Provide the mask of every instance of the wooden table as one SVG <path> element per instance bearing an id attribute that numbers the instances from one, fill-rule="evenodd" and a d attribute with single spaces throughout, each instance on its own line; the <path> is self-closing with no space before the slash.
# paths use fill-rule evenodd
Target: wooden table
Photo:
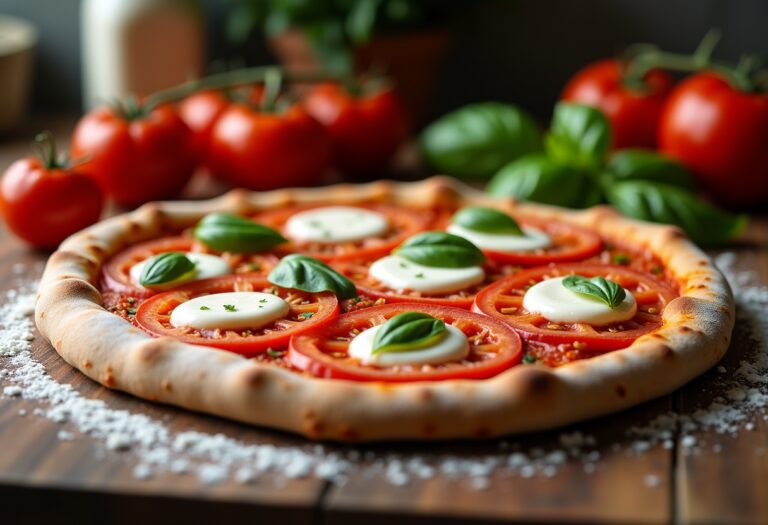
<path id="1" fill-rule="evenodd" d="M 738 438 L 720 438 L 722 452 L 685 455 L 677 432 L 673 448 L 655 447 L 641 455 L 627 456 L 626 428 L 672 409 L 686 411 L 712 396 L 713 371 L 671 395 L 619 414 L 582 424 L 576 428 L 599 437 L 601 457 L 596 473 L 586 474 L 580 462 L 569 461 L 555 477 L 538 476 L 528 479 L 495 475 L 486 490 L 473 490 L 467 483 L 438 476 L 399 487 L 367 474 L 364 463 L 342 487 L 313 478 L 292 480 L 282 487 L 264 481 L 251 485 L 230 482 L 208 487 L 189 477 L 166 475 L 143 481 L 133 478 L 131 454 L 100 455 L 93 441 L 85 435 L 69 442 L 56 439 L 61 426 L 42 417 L 19 417 L 19 409 L 33 410 L 35 402 L 6 398 L 0 399 L 0 511 L 5 518 L 17 513 L 32 521 L 87 523 L 135 523 L 143 517 L 162 516 L 175 522 L 201 523 L 232 518 L 262 523 L 320 523 L 324 524 L 538 522 L 661 523 L 768 523 L 768 455 L 756 456 L 755 449 L 768 446 L 768 428 L 762 419 L 753 432 L 741 432 Z M 110 406 L 161 418 L 173 430 L 190 429 L 223 433 L 248 443 L 305 444 L 300 438 L 148 403 L 101 387 L 72 369 L 39 337 L 34 342 L 34 354 L 56 380 L 73 384 L 84 396 L 106 401 Z M 28 265 L 29 278 L 35 278 L 47 254 L 28 250 L 4 232 L 0 236 L 0 292 L 10 288 L 18 276 L 10 269 L 20 263 Z M 768 283 L 768 219 L 755 219 L 743 242 L 732 248 L 738 255 L 738 267 L 758 270 L 764 283 Z M 481 443 L 405 444 L 400 448 L 410 452 L 453 453 L 460 455 L 497 453 L 499 441 Z M 0 169 L 28 149 L 26 141 L 0 143 Z M 513 439 L 524 447 L 555 442 L 556 432 Z M 723 364 L 728 367 L 738 362 L 744 341 L 736 338 Z M 361 447 L 376 452 L 397 447 Z M 70 120 L 64 119 L 57 125 L 65 131 Z M 610 446 L 614 441 L 623 445 L 619 451 Z M 697 437 L 705 440 L 713 437 L 700 432 Z M 646 483 L 649 475 L 659 483 Z"/>

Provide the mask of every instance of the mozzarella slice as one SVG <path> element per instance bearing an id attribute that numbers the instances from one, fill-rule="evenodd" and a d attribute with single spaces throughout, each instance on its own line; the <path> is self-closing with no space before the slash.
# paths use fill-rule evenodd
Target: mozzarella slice
<path id="1" fill-rule="evenodd" d="M 339 206 L 317 208 L 295 214 L 286 222 L 286 235 L 294 240 L 327 243 L 358 241 L 373 237 L 379 237 L 388 231 L 389 225 L 387 218 L 383 215 L 363 208 Z"/>
<path id="2" fill-rule="evenodd" d="M 443 268 L 431 267 L 417 264 L 397 255 L 385 257 L 374 262 L 369 269 L 369 275 L 373 277 L 394 290 L 411 290 L 419 292 L 437 294 L 454 292 L 465 289 L 484 280 L 485 276 L 484 270 L 479 265 L 465 268 Z"/>
<path id="3" fill-rule="evenodd" d="M 183 282 L 204 279 L 231 274 L 232 270 L 229 264 L 223 259 L 215 255 L 191 252 L 184 253 L 195 265 L 195 271 L 184 278 L 154 286 L 151 288 L 159 290 L 171 288 L 178 285 Z M 148 263 L 148 259 L 131 266 L 129 273 L 132 281 L 136 284 L 140 286 L 140 277 L 144 267 Z"/>
<path id="4" fill-rule="evenodd" d="M 181 304 L 172 311 L 170 321 L 174 327 L 190 327 L 198 329 L 258 329 L 286 316 L 289 311 L 289 304 L 281 298 L 271 294 L 259 292 L 226 292 L 228 293 L 210 294 L 194 298 Z"/>
<path id="5" fill-rule="evenodd" d="M 500 252 L 522 252 L 539 250 L 548 248 L 552 246 L 552 240 L 547 234 L 538 229 L 530 227 L 522 227 L 524 235 L 498 234 L 480 232 L 466 228 L 457 224 L 450 224 L 447 229 L 448 232 L 466 239 L 482 249 Z"/>
<path id="6" fill-rule="evenodd" d="M 562 282 L 565 277 L 546 279 L 531 287 L 526 293 L 523 300 L 523 305 L 526 310 L 540 314 L 550 321 L 557 323 L 582 323 L 599 326 L 631 320 L 635 315 L 637 310 L 636 302 L 631 292 L 625 289 L 626 295 L 622 303 L 615 308 L 610 307 L 602 301 L 573 291 L 565 287 Z"/>
<path id="7" fill-rule="evenodd" d="M 431 345 L 415 350 L 410 351 L 373 353 L 373 342 L 375 337 L 382 325 L 375 326 L 357 335 L 350 343 L 348 351 L 349 355 L 359 359 L 364 365 L 373 365 L 385 367 L 411 365 L 438 364 L 461 361 L 469 355 L 469 343 L 464 333 L 456 327 L 446 324 L 446 331 L 444 337 Z"/>

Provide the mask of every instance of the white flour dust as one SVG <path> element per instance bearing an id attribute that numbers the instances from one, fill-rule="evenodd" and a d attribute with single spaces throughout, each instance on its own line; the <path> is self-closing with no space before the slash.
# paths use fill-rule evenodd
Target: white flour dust
<path id="1" fill-rule="evenodd" d="M 288 446 L 243 443 L 225 435 L 189 431 L 173 433 L 164 422 L 139 413 L 111 408 L 105 401 L 86 398 L 70 385 L 56 382 L 30 351 L 35 334 L 32 319 L 35 283 L 28 283 L 8 292 L 0 310 L 0 391 L 3 397 L 34 401 L 35 407 L 30 412 L 20 407 L 18 417 L 43 417 L 62 425 L 56 436 L 63 441 L 89 439 L 99 453 L 131 460 L 135 478 L 145 479 L 164 474 L 196 476 L 205 485 L 225 482 L 250 483 L 262 479 L 278 485 L 291 478 L 315 477 L 341 484 L 353 473 L 379 476 L 397 487 L 439 475 L 467 483 L 474 490 L 489 488 L 495 474 L 523 477 L 554 477 L 567 464 L 576 464 L 588 475 L 598 470 L 606 451 L 621 451 L 629 455 L 640 455 L 655 447 L 674 448 L 676 439 L 685 454 L 698 454 L 706 447 L 717 454 L 722 448 L 721 442 L 703 443 L 697 434 L 708 430 L 727 438 L 754 429 L 759 418 L 768 419 L 768 315 L 768 288 L 755 285 L 755 274 L 734 271 L 735 254 L 722 254 L 715 261 L 731 282 L 737 299 L 736 339 L 747 342 L 738 365 L 729 369 L 718 365 L 711 389 L 716 392 L 711 403 L 688 413 L 671 412 L 628 428 L 625 436 L 613 443 L 603 443 L 585 431 L 577 430 L 547 436 L 548 447 L 530 445 L 531 437 L 524 442 L 510 439 L 484 445 L 491 453 L 447 454 L 431 452 L 429 446 L 391 452 L 371 447 L 349 447 L 316 445 Z M 656 474 L 646 474 L 640 482 L 648 488 L 660 487 L 664 481 Z M 766 449 L 758 449 L 755 454 L 766 454 Z"/>

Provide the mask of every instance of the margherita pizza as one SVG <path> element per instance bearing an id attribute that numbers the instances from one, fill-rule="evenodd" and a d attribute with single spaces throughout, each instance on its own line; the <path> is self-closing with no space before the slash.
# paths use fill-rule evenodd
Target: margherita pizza
<path id="1" fill-rule="evenodd" d="M 237 190 L 212 201 L 154 203 L 95 225 L 67 239 L 50 258 L 40 286 L 35 318 L 41 332 L 70 364 L 101 384 L 145 398 L 251 423 L 296 432 L 312 438 L 350 441 L 484 437 L 551 428 L 615 411 L 670 392 L 715 364 L 728 348 L 734 321 L 734 302 L 726 282 L 707 257 L 676 228 L 625 219 L 607 206 L 578 211 L 490 198 L 451 180 L 436 177 L 420 183 L 379 182 L 366 185 L 254 193 Z"/>

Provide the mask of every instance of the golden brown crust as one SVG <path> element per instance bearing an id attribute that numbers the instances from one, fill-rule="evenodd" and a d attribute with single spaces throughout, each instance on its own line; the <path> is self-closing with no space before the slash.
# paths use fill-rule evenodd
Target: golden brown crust
<path id="1" fill-rule="evenodd" d="M 296 432 L 312 438 L 351 441 L 395 439 L 432 439 L 485 437 L 550 428 L 616 411 L 670 392 L 717 363 L 727 349 L 734 322 L 734 303 L 728 284 L 706 256 L 676 228 L 628 220 L 606 206 L 578 212 L 540 205 L 495 200 L 450 179 L 438 177 L 415 183 L 376 182 L 372 184 L 253 193 L 237 190 L 212 201 L 153 203 L 98 224 L 67 239 L 48 261 L 41 283 L 35 312 L 38 328 L 67 362 L 101 384 L 145 398 L 247 422 Z M 682 285 L 682 296 L 671 301 L 663 313 L 664 327 L 639 339 L 629 348 L 550 369 L 540 366 L 517 366 L 487 381 L 459 380 L 405 384 L 361 383 L 311 378 L 208 347 L 187 345 L 170 338 L 154 339 L 101 307 L 101 296 L 95 286 L 101 264 L 113 254 L 131 244 L 191 225 L 206 213 L 217 211 L 244 213 L 295 203 L 368 201 L 373 200 L 417 207 L 441 204 L 491 204 L 539 218 L 569 222 L 595 229 L 605 238 L 652 251 Z"/>

